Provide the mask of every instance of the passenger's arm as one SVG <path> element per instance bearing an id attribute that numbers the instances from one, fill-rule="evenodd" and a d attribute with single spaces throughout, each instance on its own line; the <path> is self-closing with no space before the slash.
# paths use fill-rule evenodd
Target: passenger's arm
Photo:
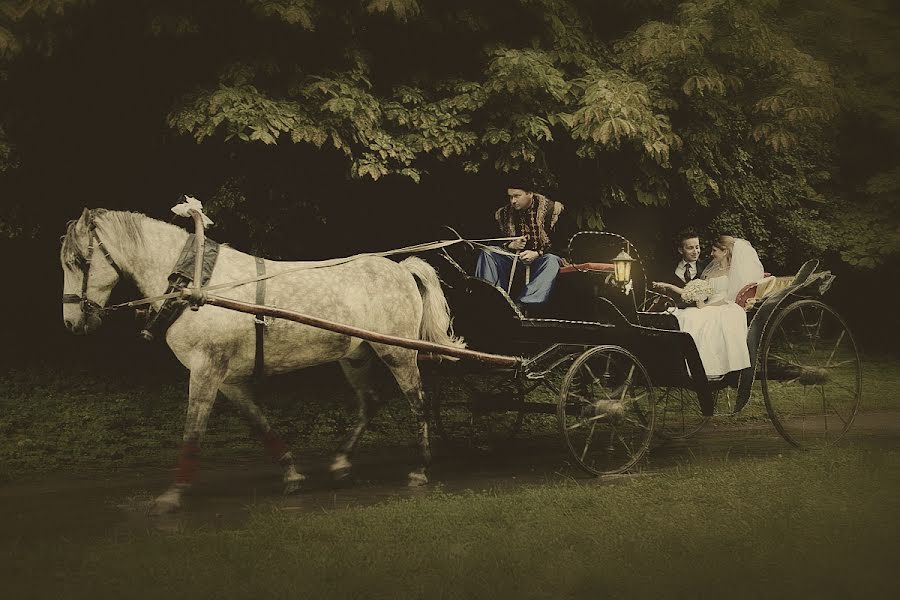
<path id="1" fill-rule="evenodd" d="M 667 289 L 676 293 L 680 295 L 684 292 L 684 288 L 679 287 L 673 284 L 665 282 L 653 282 L 653 287 L 657 289 Z"/>

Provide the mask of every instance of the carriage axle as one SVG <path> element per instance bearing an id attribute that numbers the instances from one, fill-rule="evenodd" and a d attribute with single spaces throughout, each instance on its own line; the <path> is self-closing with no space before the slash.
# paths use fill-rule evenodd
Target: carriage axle
<path id="1" fill-rule="evenodd" d="M 831 373 L 829 369 L 824 367 L 806 366 L 787 364 L 783 364 L 773 368 L 769 368 L 766 375 L 770 380 L 779 381 L 787 381 L 796 382 L 802 385 L 807 386 L 824 385 L 830 382 L 831 378 Z"/>

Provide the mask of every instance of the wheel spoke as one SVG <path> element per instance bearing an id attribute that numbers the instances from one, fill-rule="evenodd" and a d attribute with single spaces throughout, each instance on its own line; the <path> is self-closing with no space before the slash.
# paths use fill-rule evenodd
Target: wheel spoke
<path id="1" fill-rule="evenodd" d="M 849 425 L 848 421 L 842 416 L 831 402 L 825 400 L 828 406 L 834 414 L 836 416 L 840 419 L 845 428 Z M 824 396 L 824 389 L 823 391 L 823 398 Z"/>
<path id="2" fill-rule="evenodd" d="M 598 379 L 594 374 L 590 367 L 591 366 L 586 363 L 585 362 L 584 368 L 586 372 L 587 372 L 591 379 L 591 384 L 597 383 Z"/>
<path id="3" fill-rule="evenodd" d="M 823 320 L 824 320 L 825 312 L 824 310 L 820 308 L 819 313 L 819 318 L 816 324 L 816 329 L 815 334 L 817 340 L 821 333 L 821 328 Z"/>
<path id="4" fill-rule="evenodd" d="M 596 423 L 593 423 L 590 431 L 587 436 L 581 455 L 581 461 L 583 461 L 586 455 L 592 438 L 596 427 Z"/>
<path id="5" fill-rule="evenodd" d="M 836 342 L 834 347 L 831 352 L 825 366 L 828 367 L 843 339 L 846 331 L 842 330 Z M 848 361 L 843 361 L 846 362 Z"/>
<path id="6" fill-rule="evenodd" d="M 645 392 L 639 396 L 628 399 L 630 400 L 626 403 L 623 397 L 621 401 L 622 404 L 626 404 L 629 406 L 636 406 L 641 401 L 649 395 Z"/>
<path id="7" fill-rule="evenodd" d="M 834 369 L 856 362 L 854 359 L 849 359 L 833 364 L 827 364 L 825 365 L 827 368 Z"/>
<path id="8" fill-rule="evenodd" d="M 607 413 L 590 417 L 578 422 L 573 425 L 567 427 L 566 429 L 570 431 L 580 428 L 588 424 L 595 424 L 599 421 L 608 417 Z"/>
<path id="9" fill-rule="evenodd" d="M 770 352 L 769 355 L 773 358 L 785 364 L 797 367 L 802 367 L 802 365 L 789 359 L 788 358 L 778 354 Z"/>
<path id="10" fill-rule="evenodd" d="M 620 402 L 624 403 L 624 399 L 627 392 L 633 382 L 632 380 L 634 373 L 635 367 L 636 366 L 632 365 L 629 370 L 628 374 L 623 384 L 623 388 L 619 400 Z"/>
<path id="11" fill-rule="evenodd" d="M 779 328 L 783 336 L 785 344 L 787 345 L 788 350 L 792 353 L 796 361 L 797 354 L 796 349 L 794 345 L 790 340 L 781 323 L 779 323 Z"/>
<path id="12" fill-rule="evenodd" d="M 832 382 L 833 384 L 850 393 L 855 397 L 859 391 L 855 388 L 851 388 L 843 384 L 833 381 Z"/>
<path id="13" fill-rule="evenodd" d="M 624 438 L 620 432 L 616 429 L 615 434 L 616 436 L 625 448 L 629 455 L 630 456 L 634 456 L 634 453 L 627 441 Z"/>
<path id="14" fill-rule="evenodd" d="M 625 421 L 640 428 L 645 430 L 649 430 L 649 429 L 645 423 L 636 420 L 632 418 L 625 417 Z"/>
<path id="15" fill-rule="evenodd" d="M 814 324 L 808 321 L 802 306 L 798 309 L 801 315 L 802 327 L 811 347 L 811 356 L 815 355 L 817 350 L 816 347 L 817 345 L 818 333 L 824 314 L 824 313 L 820 307 L 818 321 Z M 815 324 L 816 330 L 813 334 L 812 328 Z"/>

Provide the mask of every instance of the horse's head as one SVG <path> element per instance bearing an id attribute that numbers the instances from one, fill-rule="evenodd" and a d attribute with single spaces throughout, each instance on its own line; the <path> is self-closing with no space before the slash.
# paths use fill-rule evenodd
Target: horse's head
<path id="1" fill-rule="evenodd" d="M 62 239 L 60 258 L 64 276 L 63 291 L 63 320 L 68 330 L 76 334 L 88 334 L 100 327 L 103 309 L 113 289 L 121 277 L 121 270 L 112 258 L 98 233 L 96 220 L 99 215 L 96 211 L 85 209 L 79 219 L 69 223 L 66 234 Z"/>

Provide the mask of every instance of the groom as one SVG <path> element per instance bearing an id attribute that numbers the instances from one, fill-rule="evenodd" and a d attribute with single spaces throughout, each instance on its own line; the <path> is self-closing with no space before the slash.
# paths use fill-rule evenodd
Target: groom
<path id="1" fill-rule="evenodd" d="M 677 240 L 677 248 L 680 259 L 676 264 L 674 270 L 669 273 L 665 281 L 682 288 L 690 281 L 700 276 L 709 262 L 701 259 L 701 247 L 698 234 L 692 227 L 680 231 Z M 669 293 L 680 309 L 687 306 L 676 292 Z"/>

